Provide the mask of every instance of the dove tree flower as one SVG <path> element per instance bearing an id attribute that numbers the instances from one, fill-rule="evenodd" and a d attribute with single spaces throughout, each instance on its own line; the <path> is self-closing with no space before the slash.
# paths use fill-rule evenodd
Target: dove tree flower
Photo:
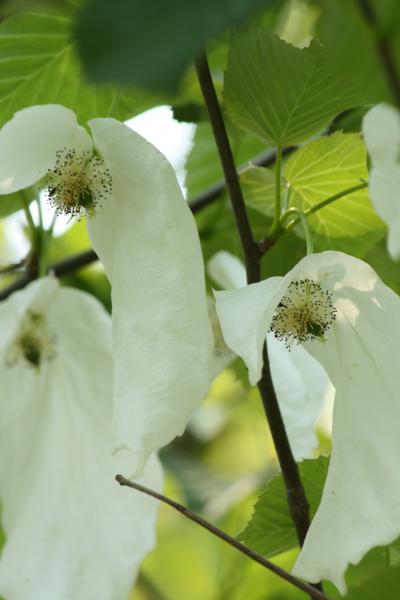
<path id="1" fill-rule="evenodd" d="M 372 165 L 369 176 L 369 188 L 371 199 L 376 211 L 388 227 L 388 238 L 387 245 L 390 256 L 395 260 L 400 259 L 400 204 L 399 200 L 400 178 L 400 114 L 398 110 L 386 104 L 381 103 L 372 108 L 365 116 L 363 120 L 363 135 L 371 159 Z"/>
<path id="2" fill-rule="evenodd" d="M 332 387 L 325 371 L 321 365 L 300 345 L 293 347 L 291 352 L 282 344 L 278 341 L 272 333 L 267 333 L 267 341 L 272 379 L 287 431 L 292 451 L 297 460 L 312 457 L 318 442 L 315 430 L 315 425 L 323 404 L 332 395 Z M 243 263 L 235 256 L 225 251 L 221 251 L 214 255 L 208 263 L 207 268 L 209 275 L 221 288 L 232 289 L 238 289 L 246 286 L 246 272 Z M 226 351 L 219 353 L 230 357 L 230 363 L 236 357 L 225 345 Z M 223 347 L 221 341 L 218 347 Z"/>
<path id="3" fill-rule="evenodd" d="M 226 344 L 247 363 L 250 381 L 253 385 L 260 379 L 263 363 L 262 348 L 266 334 L 269 330 L 283 346 L 293 349 L 300 344 L 324 367 L 336 390 L 333 415 L 333 449 L 322 499 L 294 568 L 296 574 L 314 583 L 329 578 L 343 593 L 346 588 L 344 575 L 348 565 L 358 563 L 370 548 L 392 542 L 400 533 L 400 468 L 398 462 L 400 447 L 398 424 L 400 420 L 398 346 L 400 335 L 400 298 L 381 281 L 371 267 L 362 261 L 342 253 L 330 251 L 305 257 L 284 277 L 274 277 L 238 290 L 216 292 L 216 305 Z"/>
<path id="4" fill-rule="evenodd" d="M 208 317 L 204 280 L 204 269 L 197 229 L 170 164 L 155 148 L 138 134 L 114 119 L 94 119 L 89 122 L 90 133 L 78 124 L 74 112 L 58 105 L 33 106 L 19 112 L 0 130 L 0 193 L 6 194 L 37 184 L 44 190 L 57 211 L 72 215 L 87 215 L 89 231 L 94 248 L 103 264 L 112 287 L 114 379 L 113 444 L 115 451 L 126 450 L 131 452 L 131 474 L 140 474 L 147 459 L 153 452 L 182 433 L 193 410 L 206 393 L 209 382 L 209 361 L 212 345 L 212 332 Z"/>
<path id="5" fill-rule="evenodd" d="M 85 293 L 60 286 L 54 277 L 46 277 L 38 280 L 0 304 L 0 503 L 2 507 L 2 524 L 6 537 L 0 560 L 0 596 L 10 600 L 29 598 L 33 600 L 87 600 L 93 598 L 103 600 L 128 599 L 140 562 L 153 547 L 157 505 L 145 496 L 126 493 L 113 480 L 118 468 L 129 468 L 129 463 L 117 465 L 110 452 L 111 436 L 112 382 L 111 319 L 97 300 Z M 147 485 L 158 488 L 162 486 L 162 472 L 154 455 L 148 462 L 142 480 Z"/>

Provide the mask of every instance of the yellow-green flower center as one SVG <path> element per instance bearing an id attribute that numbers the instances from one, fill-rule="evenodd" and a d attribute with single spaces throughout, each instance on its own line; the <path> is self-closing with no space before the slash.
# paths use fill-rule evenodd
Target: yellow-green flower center
<path id="1" fill-rule="evenodd" d="M 67 214 L 73 216 L 80 216 L 84 214 L 93 214 L 96 207 L 101 206 L 102 201 L 112 192 L 112 181 L 110 172 L 100 157 L 87 151 L 80 152 L 74 149 L 64 148 L 56 153 L 56 165 L 48 171 L 44 188 L 50 203 L 56 210 L 58 214 Z"/>
<path id="2" fill-rule="evenodd" d="M 290 349 L 294 342 L 301 343 L 311 340 L 325 340 L 324 335 L 336 318 L 337 311 L 334 305 L 332 294 L 328 291 L 322 289 L 321 285 L 317 282 L 307 279 L 296 281 L 292 281 L 288 287 L 286 295 L 281 299 L 271 323 L 270 329 L 277 339 L 284 341 L 286 346 Z"/>
<path id="3" fill-rule="evenodd" d="M 21 361 L 27 366 L 39 369 L 43 360 L 51 360 L 56 356 L 55 341 L 55 336 L 50 333 L 45 317 L 41 314 L 33 311 L 28 311 L 25 316 L 15 339 L 9 347 L 6 353 L 5 361 L 7 366 L 12 367 Z"/>

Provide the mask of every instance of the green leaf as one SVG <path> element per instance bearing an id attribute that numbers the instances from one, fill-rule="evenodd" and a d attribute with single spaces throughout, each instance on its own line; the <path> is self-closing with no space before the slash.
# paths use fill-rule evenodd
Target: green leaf
<path id="1" fill-rule="evenodd" d="M 35 104 L 58 103 L 73 109 L 82 123 L 91 118 L 111 116 L 123 120 L 148 107 L 148 101 L 143 94 L 130 91 L 122 92 L 111 86 L 97 86 L 89 85 L 82 79 L 81 68 L 76 56 L 76 51 L 71 38 L 71 28 L 72 22 L 69 18 L 51 15 L 20 13 L 3 22 L 0 26 L 0 125 L 9 120 L 16 110 Z"/>
<path id="2" fill-rule="evenodd" d="M 348 84 L 331 62 L 328 49 L 313 41 L 308 48 L 300 49 L 288 44 L 264 28 L 253 28 L 233 35 L 231 41 L 224 91 L 228 113 L 235 125 L 270 143 L 277 145 L 292 145 L 306 140 L 329 124 L 333 117 L 344 110 L 365 104 L 367 97 Z"/>
<path id="3" fill-rule="evenodd" d="M 384 600 L 398 600 L 399 596 L 400 570 L 400 566 L 395 568 L 387 568 L 380 573 L 368 578 L 361 584 L 352 588 L 345 597 L 345 600 L 376 600 L 379 598 L 384 598 Z"/>
<path id="4" fill-rule="evenodd" d="M 4 218 L 23 208 L 27 200 L 26 196 L 24 202 L 24 195 L 25 191 L 19 191 L 8 195 L 4 195 L 0 197 L 0 219 Z"/>
<path id="5" fill-rule="evenodd" d="M 90 77 L 97 81 L 109 81 L 133 84 L 156 89 L 175 90 L 185 70 L 199 53 L 204 42 L 217 36 L 225 30 L 239 23 L 260 7 L 272 5 L 274 0 L 177 0 L 132 0 L 128 2 L 124 0 L 89 0 L 78 24 L 77 34 L 81 55 Z"/>
<path id="6" fill-rule="evenodd" d="M 292 206 L 305 210 L 334 195 L 359 184 L 368 178 L 365 148 L 359 134 L 345 134 L 338 132 L 309 143 L 295 152 L 288 160 L 284 169 L 284 176 L 291 190 L 290 202 Z M 367 188 L 342 198 L 323 208 L 309 217 L 309 223 L 314 232 L 323 238 L 327 247 L 334 248 L 336 240 L 336 249 L 348 250 L 340 245 L 349 237 L 358 244 L 359 253 L 364 252 L 375 245 L 385 232 L 385 226 L 375 212 L 370 202 Z"/>
<path id="7" fill-rule="evenodd" d="M 245 530 L 240 534 L 239 539 L 256 551 L 266 557 L 271 557 L 294 548 L 298 546 L 296 534 L 287 504 L 285 485 L 281 473 L 270 482 L 261 494 L 255 507 L 255 511 Z M 320 456 L 317 460 L 306 460 L 298 464 L 300 474 L 310 506 L 310 514 L 312 518 L 315 513 L 320 502 L 329 464 L 329 458 Z"/>
<path id="8" fill-rule="evenodd" d="M 246 205 L 269 217 L 273 217 L 275 208 L 275 174 L 270 170 L 266 168 L 253 166 L 247 169 L 241 173 L 240 180 Z"/>
<path id="9" fill-rule="evenodd" d="M 359 90 L 363 90 L 370 98 L 370 102 L 390 101 L 391 97 L 388 81 L 381 63 L 379 54 L 376 50 L 375 32 L 363 16 L 359 3 L 346 0 L 320 0 L 321 13 L 316 32 L 316 36 L 321 42 L 329 47 L 332 60 L 347 79 L 352 80 Z M 393 43 L 399 39 L 397 26 L 391 36 L 378 25 L 378 29 L 387 42 L 389 47 L 393 48 Z M 373 8 L 377 15 L 391 4 L 399 6 L 398 0 L 383 1 L 385 2 L 373 2 Z M 398 23 L 398 18 L 389 11 L 390 15 L 386 15 L 392 26 Z"/>

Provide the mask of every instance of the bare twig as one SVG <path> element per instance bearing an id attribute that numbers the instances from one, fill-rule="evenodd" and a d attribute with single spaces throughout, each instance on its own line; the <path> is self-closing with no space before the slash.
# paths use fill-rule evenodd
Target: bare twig
<path id="1" fill-rule="evenodd" d="M 304 582 L 285 570 L 266 559 L 248 547 L 189 509 L 176 501 L 142 485 L 128 479 L 121 475 L 117 475 L 116 480 L 122 486 L 129 487 L 152 497 L 175 509 L 189 519 L 210 532 L 240 552 L 293 585 L 311 596 L 314 600 L 330 600 L 326 595 L 309 584 Z"/>
<path id="2" fill-rule="evenodd" d="M 27 256 L 19 261 L 18 262 L 3 266 L 2 268 L 0 265 L 0 275 L 3 275 L 15 272 L 15 271 L 19 270 L 23 267 L 24 267 L 27 261 Z"/>

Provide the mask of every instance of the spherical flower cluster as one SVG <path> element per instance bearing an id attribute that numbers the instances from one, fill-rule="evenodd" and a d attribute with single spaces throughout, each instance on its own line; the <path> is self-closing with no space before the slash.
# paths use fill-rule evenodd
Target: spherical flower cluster
<path id="1" fill-rule="evenodd" d="M 56 164 L 49 169 L 45 180 L 44 189 L 50 204 L 55 208 L 57 214 L 63 214 L 80 217 L 84 214 L 93 215 L 96 208 L 101 206 L 103 201 L 112 193 L 112 180 L 110 172 L 105 166 L 104 161 L 98 156 L 89 151 L 78 151 L 74 148 L 65 148 L 56 151 Z"/>
<path id="2" fill-rule="evenodd" d="M 290 349 L 295 341 L 298 344 L 315 339 L 324 340 L 324 335 L 335 320 L 337 311 L 333 303 L 333 295 L 327 290 L 323 290 L 319 282 L 304 279 L 292 281 L 289 285 L 285 296 L 281 299 L 271 322 L 270 329 L 278 340 L 285 341 L 286 348 Z"/>

